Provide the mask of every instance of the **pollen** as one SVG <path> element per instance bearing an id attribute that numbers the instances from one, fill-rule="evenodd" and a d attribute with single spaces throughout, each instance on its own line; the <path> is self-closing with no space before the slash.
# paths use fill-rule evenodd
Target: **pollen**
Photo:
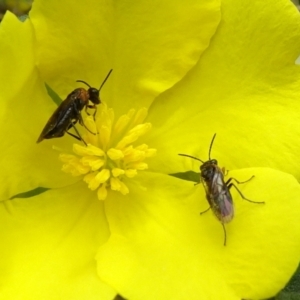
<path id="1" fill-rule="evenodd" d="M 147 169 L 149 165 L 144 161 L 156 154 L 156 149 L 149 148 L 146 144 L 138 144 L 138 139 L 148 133 L 151 128 L 151 123 L 144 123 L 147 113 L 147 109 L 143 108 L 138 110 L 131 109 L 127 114 L 123 115 L 115 121 L 114 113 L 113 109 L 107 107 L 106 103 L 101 103 L 98 107 L 98 111 L 95 120 L 93 116 L 87 116 L 84 121 L 85 126 L 89 129 L 83 134 L 83 138 L 87 145 L 77 143 L 73 144 L 73 153 L 64 153 L 60 154 L 60 159 L 63 163 L 62 171 L 70 174 L 73 176 L 80 176 L 90 189 L 97 192 L 97 196 L 99 200 L 105 200 L 110 190 L 119 192 L 124 195 L 128 194 L 129 190 L 126 183 L 140 172 Z"/>

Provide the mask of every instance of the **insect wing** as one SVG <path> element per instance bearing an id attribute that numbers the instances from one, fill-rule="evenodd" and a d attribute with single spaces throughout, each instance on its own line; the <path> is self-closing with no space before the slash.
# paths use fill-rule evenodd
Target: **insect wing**
<path id="1" fill-rule="evenodd" d="M 214 174 L 212 181 L 209 183 L 206 182 L 207 186 L 207 191 L 206 196 L 211 208 L 216 216 L 222 223 L 226 223 L 231 221 L 234 215 L 234 211 L 232 197 L 226 184 L 224 180 L 224 177 L 221 169 L 217 168 Z"/>
<path id="2" fill-rule="evenodd" d="M 66 115 L 68 111 L 72 109 L 72 103 L 75 99 L 77 94 L 77 92 L 75 93 L 76 90 L 69 94 L 68 96 L 57 108 L 52 115 L 46 124 L 39 137 L 37 141 L 37 143 L 41 142 L 43 139 L 47 138 L 47 137 L 52 130 L 54 130 Z M 60 135 L 56 135 L 57 137 L 63 135 L 63 131 Z"/>

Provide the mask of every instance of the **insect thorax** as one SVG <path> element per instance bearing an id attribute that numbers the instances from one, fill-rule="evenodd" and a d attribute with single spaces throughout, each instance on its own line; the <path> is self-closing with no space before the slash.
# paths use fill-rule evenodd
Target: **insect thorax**
<path id="1" fill-rule="evenodd" d="M 213 177 L 216 172 L 218 172 L 219 168 L 217 165 L 217 160 L 213 159 L 208 161 L 207 161 L 203 163 L 200 167 L 201 176 L 206 182 L 211 181 L 212 181 Z"/>

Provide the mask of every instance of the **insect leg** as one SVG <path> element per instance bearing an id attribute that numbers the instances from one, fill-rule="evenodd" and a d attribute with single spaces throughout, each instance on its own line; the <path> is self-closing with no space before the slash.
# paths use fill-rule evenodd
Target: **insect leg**
<path id="1" fill-rule="evenodd" d="M 86 114 L 90 116 L 91 115 L 88 111 L 87 108 L 93 108 L 94 109 L 93 118 L 95 122 L 95 116 L 97 112 L 97 108 L 96 105 L 86 105 L 85 110 L 86 113 L 88 113 Z"/>
<path id="2" fill-rule="evenodd" d="M 236 179 L 232 177 L 230 178 L 226 181 L 226 185 L 228 185 L 231 180 L 233 180 L 237 183 L 239 184 L 243 184 L 250 181 L 251 180 L 256 176 L 252 175 L 248 180 L 244 181 L 239 181 Z"/>
<path id="3" fill-rule="evenodd" d="M 84 124 L 81 114 L 79 113 L 78 115 L 79 123 L 87 129 L 91 134 L 95 135 L 97 134 L 93 132 Z"/>
<path id="4" fill-rule="evenodd" d="M 97 112 L 97 107 L 95 107 L 95 110 L 93 116 L 94 121 L 95 121 L 95 117 Z"/>
<path id="5" fill-rule="evenodd" d="M 226 232 L 225 225 L 222 223 L 221 223 L 223 228 L 224 234 L 224 246 L 226 246 L 227 237 Z"/>
<path id="6" fill-rule="evenodd" d="M 201 212 L 200 211 L 200 215 L 201 215 L 210 210 L 211 208 L 210 206 L 209 208 Z"/>
<path id="7" fill-rule="evenodd" d="M 71 133 L 67 131 L 66 132 L 66 133 L 75 138 L 76 138 L 76 139 L 81 141 L 82 139 L 82 138 Z"/>
<path id="8" fill-rule="evenodd" d="M 93 132 L 88 128 L 87 127 L 82 121 L 82 125 L 92 134 L 95 135 L 97 134 Z"/>
<path id="9" fill-rule="evenodd" d="M 81 141 L 87 146 L 87 144 L 81 136 L 76 127 L 75 126 L 75 125 L 77 121 L 76 121 L 74 122 L 73 122 L 69 125 L 68 130 L 72 127 L 73 127 L 77 135 L 77 136 L 73 134 L 68 131 L 66 131 L 66 133 L 75 138 Z"/>
<path id="10" fill-rule="evenodd" d="M 230 183 L 228 186 L 228 190 L 229 189 L 233 186 L 238 192 L 243 199 L 248 201 L 249 202 L 260 204 L 266 203 L 264 201 L 258 202 L 260 201 L 254 201 L 249 199 L 245 197 L 242 193 L 234 183 Z M 230 178 L 227 182 L 226 185 L 231 179 L 235 179 L 234 178 Z M 244 182 L 240 182 L 236 181 L 239 183 L 243 183 Z M 251 178 L 253 178 L 252 176 Z"/>

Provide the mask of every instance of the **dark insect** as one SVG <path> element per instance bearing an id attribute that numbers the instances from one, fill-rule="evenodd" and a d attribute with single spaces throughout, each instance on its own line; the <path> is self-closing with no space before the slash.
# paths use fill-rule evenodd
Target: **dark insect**
<path id="1" fill-rule="evenodd" d="M 226 230 L 224 224 L 229 222 L 233 219 L 234 213 L 233 200 L 230 192 L 230 188 L 233 187 L 235 188 L 243 199 L 253 203 L 259 204 L 263 204 L 265 202 L 257 202 L 246 198 L 238 188 L 232 181 L 233 179 L 237 184 L 242 184 L 247 182 L 254 178 L 254 175 L 249 179 L 245 181 L 241 182 L 234 178 L 229 178 L 225 183 L 224 178 L 224 167 L 222 170 L 218 165 L 217 160 L 210 157 L 212 147 L 216 134 L 214 134 L 209 149 L 209 160 L 205 162 L 198 158 L 189 155 L 183 154 L 178 154 L 181 156 L 185 156 L 202 162 L 202 165 L 200 167 L 200 181 L 203 185 L 206 193 L 206 198 L 208 202 L 210 207 L 204 211 L 199 214 L 207 212 L 210 208 L 221 223 L 223 227 L 224 233 L 224 247 L 226 244 Z"/>
<path id="2" fill-rule="evenodd" d="M 57 138 L 61 137 L 66 133 L 70 135 L 79 140 L 83 141 L 86 146 L 86 142 L 82 138 L 75 126 L 77 122 L 88 130 L 92 133 L 85 125 L 82 118 L 81 111 L 85 108 L 86 113 L 89 114 L 87 110 L 89 108 L 95 110 L 93 115 L 95 119 L 97 109 L 96 105 L 101 103 L 99 96 L 101 89 L 113 70 L 110 70 L 100 87 L 99 90 L 90 86 L 90 85 L 85 82 L 81 80 L 77 80 L 77 82 L 81 82 L 87 85 L 90 88 L 87 90 L 83 88 L 78 88 L 71 92 L 63 102 L 59 106 L 54 112 L 48 121 L 41 133 L 36 143 L 38 143 L 45 139 Z M 76 135 L 68 131 L 73 127 L 77 135 Z M 90 100 L 92 104 L 88 104 Z"/>

